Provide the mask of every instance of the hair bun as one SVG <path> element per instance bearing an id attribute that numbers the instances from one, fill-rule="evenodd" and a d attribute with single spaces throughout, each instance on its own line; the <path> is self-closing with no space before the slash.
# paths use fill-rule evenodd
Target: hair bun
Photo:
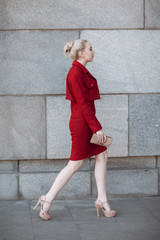
<path id="1" fill-rule="evenodd" d="M 65 55 L 67 53 L 69 53 L 70 58 L 73 60 L 78 60 L 79 56 L 79 54 L 78 56 L 79 51 L 84 51 L 84 50 L 86 47 L 87 40 L 82 39 L 78 39 L 76 40 L 67 42 L 64 47 L 64 51 Z"/>
<path id="2" fill-rule="evenodd" d="M 70 52 L 74 43 L 73 41 L 69 41 L 69 43 L 68 41 L 64 47 L 64 53 L 67 54 L 65 53 Z"/>

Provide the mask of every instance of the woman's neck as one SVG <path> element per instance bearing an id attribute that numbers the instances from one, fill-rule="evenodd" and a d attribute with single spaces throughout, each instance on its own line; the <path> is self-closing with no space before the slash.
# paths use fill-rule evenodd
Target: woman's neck
<path id="1" fill-rule="evenodd" d="M 86 66 L 87 62 L 82 59 L 79 59 L 76 61 L 80 63 L 84 66 Z"/>

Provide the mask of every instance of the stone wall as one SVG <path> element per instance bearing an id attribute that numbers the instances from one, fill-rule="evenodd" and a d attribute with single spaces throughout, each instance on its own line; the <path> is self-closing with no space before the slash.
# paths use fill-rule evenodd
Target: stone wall
<path id="1" fill-rule="evenodd" d="M 0 199 L 33 199 L 44 193 L 49 189 L 57 174 L 66 164 L 70 155 L 71 141 L 68 124 L 70 113 L 70 102 L 65 100 L 65 80 L 72 61 L 63 55 L 63 47 L 66 41 L 81 38 L 89 39 L 95 51 L 94 62 L 86 66 L 98 80 L 102 100 L 96 102 L 97 116 L 107 134 L 113 136 L 114 140 L 108 152 L 109 156 L 107 176 L 107 191 L 110 196 L 125 195 L 160 195 L 160 63 L 160 1 L 142 0 L 115 0 L 111 1 L 107 0 L 94 1 L 76 0 L 61 1 L 55 0 L 31 0 L 25 1 L 11 0 L 0 0 L 0 7 L 0 144 Z M 94 157 L 86 160 L 84 164 L 58 195 L 57 198 L 69 198 L 96 195 L 96 188 L 94 176 Z"/>

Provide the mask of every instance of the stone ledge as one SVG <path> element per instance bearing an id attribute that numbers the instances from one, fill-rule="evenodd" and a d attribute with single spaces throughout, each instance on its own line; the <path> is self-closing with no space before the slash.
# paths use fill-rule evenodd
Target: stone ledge
<path id="1" fill-rule="evenodd" d="M 19 177 L 19 183 L 20 195 L 21 199 L 36 199 L 41 195 L 46 193 L 50 188 L 58 173 L 37 173 L 31 174 L 27 173 L 25 174 L 20 174 Z M 90 174 L 86 172 L 77 172 L 64 187 L 57 196 L 56 198 L 64 198 L 62 197 L 70 198 L 90 195 Z"/>
<path id="2" fill-rule="evenodd" d="M 108 160 L 107 167 L 109 170 L 113 169 L 117 170 L 130 169 L 152 169 L 156 168 L 156 158 L 154 157 L 133 157 L 125 158 L 121 157 L 123 158 L 109 158 Z M 94 158 L 91 162 L 91 170 L 93 170 L 95 164 L 95 160 Z"/>
<path id="3" fill-rule="evenodd" d="M 60 160 L 25 160 L 19 161 L 19 172 L 22 173 L 29 172 L 58 172 L 64 168 L 67 164 L 69 160 L 68 159 L 64 160 L 58 159 Z M 80 171 L 88 171 L 90 167 L 90 163 L 89 159 L 85 159 L 83 164 L 81 168 L 80 167 Z"/>
<path id="4" fill-rule="evenodd" d="M 156 169 L 149 169 L 143 170 L 145 169 L 141 170 L 111 170 L 107 172 L 107 178 L 106 182 L 107 186 L 107 193 L 109 194 L 132 195 L 157 195 L 158 193 L 158 170 Z M 92 174 L 92 191 L 93 195 L 95 195 L 97 190 L 96 189 L 96 184 L 94 176 L 94 174 Z"/>
<path id="5" fill-rule="evenodd" d="M 159 178 L 158 187 L 158 195 L 160 195 L 160 170 L 158 170 L 158 180 Z"/>

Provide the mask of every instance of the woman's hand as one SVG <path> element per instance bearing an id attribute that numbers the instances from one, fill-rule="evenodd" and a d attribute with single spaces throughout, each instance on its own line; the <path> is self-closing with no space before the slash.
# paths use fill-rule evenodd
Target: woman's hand
<path id="1" fill-rule="evenodd" d="M 96 133 L 98 136 L 98 141 L 101 145 L 102 144 L 106 142 L 106 136 L 102 130 L 97 131 Z"/>

